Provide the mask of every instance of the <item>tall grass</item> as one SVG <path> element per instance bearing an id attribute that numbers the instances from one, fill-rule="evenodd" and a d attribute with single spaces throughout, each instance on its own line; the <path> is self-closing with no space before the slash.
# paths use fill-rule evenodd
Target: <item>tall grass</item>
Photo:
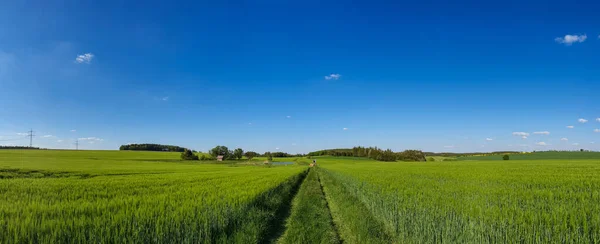
<path id="1" fill-rule="evenodd" d="M 392 234 L 395 242 L 446 243 L 553 243 L 600 243 L 600 168 L 600 163 L 595 160 L 541 160 L 498 162 L 488 161 L 452 163 L 388 163 L 370 162 L 356 163 L 331 160 L 327 163 L 322 161 L 324 179 L 330 178 L 331 189 L 345 189 L 346 193 L 361 202 L 372 216 L 383 223 L 387 231 Z M 339 205 L 352 200 L 341 200 L 333 198 L 332 202 Z M 362 226 L 361 222 L 349 225 Z M 344 187 L 335 187 L 335 182 Z"/>
<path id="2" fill-rule="evenodd" d="M 0 162 L 0 170 L 11 176 L 0 179 L 0 243 L 92 243 L 101 242 L 124 243 L 148 243 L 152 242 L 175 243 L 259 243 L 269 230 L 280 207 L 285 201 L 289 201 L 291 191 L 301 182 L 305 168 L 292 166 L 267 168 L 261 167 L 229 167 L 222 165 L 206 165 L 182 163 L 169 160 L 179 155 L 173 154 L 127 152 L 119 155 L 113 152 L 84 154 L 79 152 L 50 152 L 36 152 L 32 153 L 0 153 L 0 158 L 9 160 Z M 152 155 L 159 155 L 157 160 L 152 160 Z"/>

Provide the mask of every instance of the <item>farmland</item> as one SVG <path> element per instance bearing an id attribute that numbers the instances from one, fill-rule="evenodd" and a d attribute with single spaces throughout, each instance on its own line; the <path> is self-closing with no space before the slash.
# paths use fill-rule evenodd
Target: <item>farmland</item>
<path id="1" fill-rule="evenodd" d="M 511 160 L 505 161 L 481 157 L 471 157 L 466 161 L 404 162 L 383 162 L 357 157 L 316 157 L 319 166 L 310 169 L 304 164 L 311 159 L 298 159 L 296 164 L 268 167 L 243 160 L 239 163 L 225 163 L 179 160 L 179 153 L 161 152 L 14 150 L 0 150 L 0 243 L 106 242 L 161 243 L 384 243 L 549 243 L 600 243 L 600 172 L 600 163 L 593 154 L 564 153 L 511 155 Z M 282 161 L 295 159 L 274 159 Z"/>
<path id="2" fill-rule="evenodd" d="M 61 242 L 95 242 L 110 243 L 133 242 L 139 243 L 158 242 L 192 242 L 249 243 L 261 241 L 270 231 L 270 225 L 283 202 L 288 201 L 290 194 L 299 183 L 306 168 L 293 166 L 268 168 L 260 167 L 234 167 L 212 164 L 202 165 L 179 162 L 177 153 L 66 151 L 10 151 L 0 151 L 0 243 L 38 242 L 42 243 Z"/>

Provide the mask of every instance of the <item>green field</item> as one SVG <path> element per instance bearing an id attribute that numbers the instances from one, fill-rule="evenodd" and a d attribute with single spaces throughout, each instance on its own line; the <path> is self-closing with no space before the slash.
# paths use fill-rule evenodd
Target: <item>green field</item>
<path id="1" fill-rule="evenodd" d="M 317 157 L 318 167 L 310 168 L 304 164 L 312 159 L 277 159 L 277 161 L 298 161 L 295 165 L 269 167 L 262 165 L 261 160 L 232 162 L 180 161 L 179 153 L 112 151 L 0 150 L 0 243 L 246 243 L 567 243 L 600 243 L 600 163 L 595 154 L 560 153 L 511 155 L 510 161 L 499 161 L 494 158 L 472 157 L 467 161 L 441 162 L 382 162 L 350 157 Z"/>

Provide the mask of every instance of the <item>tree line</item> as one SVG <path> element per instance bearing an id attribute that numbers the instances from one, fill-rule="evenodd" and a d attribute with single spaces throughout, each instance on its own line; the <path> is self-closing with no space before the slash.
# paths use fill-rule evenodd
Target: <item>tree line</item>
<path id="1" fill-rule="evenodd" d="M 39 147 L 35 147 L 21 146 L 0 146 L 0 149 L 40 149 Z"/>
<path id="2" fill-rule="evenodd" d="M 469 156 L 490 155 L 494 155 L 515 154 L 520 153 L 522 152 L 514 151 L 495 151 L 493 152 L 479 152 L 461 153 L 441 152 L 442 153 L 429 152 L 425 152 L 423 153 L 427 156 L 433 156 L 452 157 L 464 157 Z"/>
<path id="3" fill-rule="evenodd" d="M 187 149 L 182 147 L 172 145 L 152 144 L 127 144 L 129 145 L 124 145 L 120 146 L 119 150 L 124 150 L 145 151 L 159 151 L 178 152 L 183 152 Z"/>
<path id="4" fill-rule="evenodd" d="M 322 156 L 326 155 L 333 156 L 363 157 L 365 157 L 380 161 L 387 161 L 387 162 L 400 160 L 403 161 L 426 161 L 425 155 L 422 151 L 416 150 L 407 150 L 400 152 L 395 152 L 390 149 L 383 150 L 377 147 L 364 147 L 358 146 L 351 149 L 333 149 L 323 150 L 312 152 L 307 155 L 312 156 Z"/>

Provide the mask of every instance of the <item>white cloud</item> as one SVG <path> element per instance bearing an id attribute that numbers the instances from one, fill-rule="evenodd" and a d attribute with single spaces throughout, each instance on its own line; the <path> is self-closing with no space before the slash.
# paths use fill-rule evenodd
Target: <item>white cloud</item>
<path id="1" fill-rule="evenodd" d="M 347 128 L 343 128 L 344 131 L 347 131 L 349 129 Z"/>
<path id="2" fill-rule="evenodd" d="M 90 53 L 86 53 L 86 54 L 79 55 L 77 56 L 75 61 L 78 63 L 84 63 L 88 64 L 91 63 L 92 59 L 94 58 L 94 54 Z"/>
<path id="3" fill-rule="evenodd" d="M 588 120 L 581 118 L 579 119 L 578 120 L 579 123 L 584 123 L 588 122 Z"/>
<path id="4" fill-rule="evenodd" d="M 600 133 L 600 129 L 595 129 L 594 132 L 599 133 Z"/>
<path id="5" fill-rule="evenodd" d="M 578 143 L 574 143 L 571 145 L 577 146 L 580 144 Z"/>
<path id="6" fill-rule="evenodd" d="M 45 135 L 41 137 L 45 138 L 50 138 L 54 136 L 52 135 Z"/>
<path id="7" fill-rule="evenodd" d="M 279 150 L 281 148 L 276 147 L 275 150 Z"/>
<path id="8" fill-rule="evenodd" d="M 544 142 L 537 142 L 536 145 L 542 146 L 546 146 L 547 144 Z"/>
<path id="9" fill-rule="evenodd" d="M 566 35 L 563 37 L 559 37 L 555 38 L 555 41 L 559 43 L 564 44 L 568 46 L 572 45 L 574 43 L 580 42 L 579 43 L 583 42 L 587 39 L 587 35 L 585 34 L 581 35 Z"/>
<path id="10" fill-rule="evenodd" d="M 17 133 L 17 135 L 23 136 L 27 135 L 28 137 L 29 133 Z"/>
<path id="11" fill-rule="evenodd" d="M 288 119 L 292 117 L 288 115 L 288 116 L 285 117 L 288 118 Z"/>
<path id="12" fill-rule="evenodd" d="M 58 144 L 59 143 L 63 142 L 63 140 L 57 140 Z"/>
<path id="13" fill-rule="evenodd" d="M 339 74 L 331 74 L 327 76 L 325 76 L 326 81 L 327 80 L 337 80 L 342 76 Z"/>
<path id="14" fill-rule="evenodd" d="M 525 136 L 522 136 L 522 139 L 527 139 L 529 137 Z"/>
<path id="15" fill-rule="evenodd" d="M 448 146 L 444 146 L 444 148 L 453 148 L 456 146 L 450 145 Z"/>
<path id="16" fill-rule="evenodd" d="M 77 139 L 83 141 L 98 142 L 103 141 L 103 139 L 95 137 L 89 137 L 85 138 L 79 138 Z"/>
<path id="17" fill-rule="evenodd" d="M 294 146 L 298 145 L 295 143 L 290 144 L 293 146 Z"/>
<path id="18" fill-rule="evenodd" d="M 71 132 L 76 132 L 76 130 L 74 129 L 72 130 L 69 131 Z"/>
<path id="19" fill-rule="evenodd" d="M 517 136 L 526 137 L 530 135 L 529 133 L 523 132 L 513 132 L 512 134 L 513 136 Z"/>
<path id="20" fill-rule="evenodd" d="M 493 139 L 491 138 L 486 138 L 486 141 L 493 141 Z"/>
<path id="21" fill-rule="evenodd" d="M 248 125 L 252 125 L 252 123 L 248 123 Z"/>
<path id="22" fill-rule="evenodd" d="M 599 122 L 600 122 L 600 118 L 597 118 L 596 121 Z"/>
<path id="23" fill-rule="evenodd" d="M 575 127 L 571 125 L 570 126 L 566 126 L 566 128 L 573 129 Z"/>
<path id="24" fill-rule="evenodd" d="M 562 138 L 559 140 L 564 141 L 568 141 L 568 138 Z"/>
<path id="25" fill-rule="evenodd" d="M 167 95 L 166 97 L 162 97 L 161 100 L 164 101 L 168 101 L 169 99 L 169 98 Z"/>
<path id="26" fill-rule="evenodd" d="M 547 131 L 541 131 L 539 132 L 533 132 L 533 134 L 542 135 L 548 135 L 551 133 Z"/>
<path id="27" fill-rule="evenodd" d="M 595 142 L 590 142 L 590 144 L 595 144 Z"/>

